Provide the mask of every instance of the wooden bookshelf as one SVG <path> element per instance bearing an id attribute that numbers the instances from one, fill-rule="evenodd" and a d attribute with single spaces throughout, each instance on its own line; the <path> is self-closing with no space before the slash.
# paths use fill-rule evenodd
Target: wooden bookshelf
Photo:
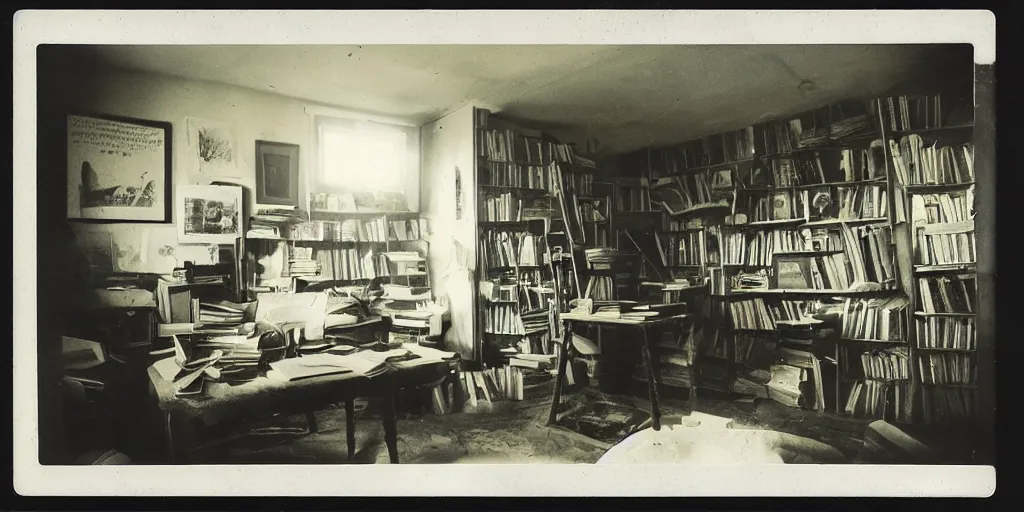
<path id="1" fill-rule="evenodd" d="M 501 350 L 516 346 L 522 351 L 552 354 L 560 340 L 558 316 L 578 290 L 572 254 L 604 229 L 610 229 L 610 194 L 600 186 L 595 187 L 594 175 L 597 169 L 582 161 L 571 146 L 558 143 L 546 135 L 531 131 L 482 109 L 475 109 L 474 126 L 476 145 L 476 204 L 477 258 L 476 279 L 478 287 L 491 286 L 499 295 L 493 300 L 479 296 L 475 304 L 476 362 L 485 366 L 502 366 Z M 585 222 L 576 215 L 581 203 L 603 203 L 604 223 Z M 491 260 L 498 253 L 514 256 L 512 261 L 502 263 Z M 506 244 L 505 250 L 499 252 L 494 244 Z M 526 255 L 524 244 L 534 244 Z M 558 246 L 568 257 L 554 251 Z"/>
<path id="2" fill-rule="evenodd" d="M 699 202 L 679 208 L 661 208 L 666 219 L 658 236 L 698 232 L 707 237 L 716 236 L 715 242 L 708 241 L 698 271 L 705 280 L 713 269 L 724 274 L 727 282 L 735 271 L 771 271 L 764 261 L 748 261 L 745 250 L 739 261 L 725 257 L 726 235 L 739 232 L 746 244 L 763 231 L 767 237 L 778 231 L 841 233 L 845 227 L 855 231 L 881 229 L 891 233 L 885 239 L 888 275 L 879 277 L 880 289 L 751 289 L 733 288 L 722 291 L 713 286 L 704 297 L 713 304 L 759 300 L 776 304 L 786 300 L 809 303 L 894 297 L 900 294 L 898 283 L 897 248 L 891 236 L 893 224 L 893 173 L 884 148 L 873 142 L 884 138 L 876 103 L 854 101 L 829 106 L 777 120 L 668 147 L 650 148 L 635 153 L 632 168 L 640 170 L 630 175 L 625 186 L 636 186 L 637 181 L 646 184 L 652 196 L 665 197 L 665 189 L 674 187 L 673 179 L 694 179 L 702 175 L 713 186 L 706 192 L 730 196 L 725 203 Z M 882 189 L 877 204 L 859 207 L 854 215 L 840 215 L 839 207 L 824 212 L 824 219 L 810 202 L 816 192 L 828 190 L 834 202 L 842 200 L 844 189 L 870 190 L 870 186 Z M 754 215 L 746 206 L 781 193 L 789 194 L 792 210 L 784 215 Z M 835 362 L 839 364 L 838 345 L 872 346 L 878 349 L 907 348 L 907 338 L 899 341 L 867 340 L 836 341 Z M 727 322 L 717 325 L 732 344 L 732 333 L 778 334 L 778 325 L 770 329 L 742 329 Z M 835 412 L 842 412 L 841 397 L 848 393 L 841 383 L 850 380 L 836 370 Z M 800 247 L 787 252 L 811 256 L 849 252 L 843 239 L 838 249 L 807 251 Z M 843 158 L 858 158 L 869 151 L 874 160 L 869 169 L 866 160 L 859 160 L 857 169 L 842 166 Z M 724 359 L 734 363 L 735 349 L 727 346 Z M 802 122 L 806 140 L 792 128 Z M 734 367 L 727 379 L 735 380 Z M 692 181 L 686 184 L 692 196 Z M 702 355 L 703 361 L 711 361 L 710 356 Z M 709 253 L 715 245 L 719 254 Z M 792 137 L 785 141 L 776 136 Z M 746 220 L 734 215 L 743 213 Z"/>

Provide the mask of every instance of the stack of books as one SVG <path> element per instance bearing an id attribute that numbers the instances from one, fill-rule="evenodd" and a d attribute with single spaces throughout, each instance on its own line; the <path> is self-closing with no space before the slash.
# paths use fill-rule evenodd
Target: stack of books
<path id="1" fill-rule="evenodd" d="M 298 207 L 273 207 L 269 206 L 260 209 L 250 219 L 250 227 L 246 237 L 251 238 L 278 239 L 286 237 L 290 234 L 290 225 L 304 221 L 303 216 Z"/>

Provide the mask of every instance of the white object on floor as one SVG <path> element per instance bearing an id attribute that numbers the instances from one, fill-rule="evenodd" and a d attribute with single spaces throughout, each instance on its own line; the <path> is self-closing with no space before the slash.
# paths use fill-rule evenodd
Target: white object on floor
<path id="1" fill-rule="evenodd" d="M 634 434 L 610 449 L 598 460 L 597 464 L 661 464 L 718 465 L 783 464 L 783 460 L 780 454 L 770 447 L 762 431 L 744 430 L 734 430 L 703 425 L 696 427 L 689 427 L 682 425 L 663 425 L 660 431 L 646 429 Z"/>

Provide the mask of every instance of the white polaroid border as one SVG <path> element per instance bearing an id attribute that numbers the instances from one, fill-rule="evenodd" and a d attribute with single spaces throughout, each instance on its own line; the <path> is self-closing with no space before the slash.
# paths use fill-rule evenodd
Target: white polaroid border
<path id="1" fill-rule="evenodd" d="M 14 490 L 24 496 L 507 496 L 511 489 L 520 496 L 806 496 L 987 497 L 995 491 L 995 468 L 988 466 L 775 465 L 771 466 L 449 465 L 436 471 L 413 465 L 295 466 L 108 466 L 62 467 L 38 465 L 36 353 L 36 236 L 46 236 L 35 231 L 36 193 L 36 46 L 40 44 L 363 44 L 831 44 L 972 43 L 977 64 L 995 63 L 995 20 L 993 12 L 980 10 L 734 11 L 583 11 L 212 11 L 22 10 L 14 15 L 15 180 L 14 207 L 15 242 L 14 417 Z"/>

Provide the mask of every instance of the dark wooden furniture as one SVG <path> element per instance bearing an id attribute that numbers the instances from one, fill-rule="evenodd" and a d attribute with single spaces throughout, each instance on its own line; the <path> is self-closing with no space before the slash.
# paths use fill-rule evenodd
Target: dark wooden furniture
<path id="1" fill-rule="evenodd" d="M 352 459 L 355 449 L 354 424 L 354 399 L 360 397 L 377 397 L 383 400 L 383 425 L 391 463 L 398 463 L 396 418 L 394 404 L 394 395 L 399 389 L 436 386 L 457 375 L 459 365 L 457 356 L 451 360 L 439 361 L 414 360 L 389 363 L 387 372 L 371 378 L 352 373 L 311 378 L 288 382 L 261 376 L 251 381 L 239 384 L 207 382 L 202 395 L 183 397 L 175 396 L 175 385 L 163 376 L 177 373 L 177 365 L 173 357 L 161 360 L 149 367 L 150 388 L 163 415 L 169 458 L 172 463 L 180 462 L 186 451 L 180 429 L 187 421 L 199 421 L 211 424 L 264 414 L 283 413 L 306 413 L 308 419 L 312 410 L 330 404 L 345 402 L 348 457 Z M 315 419 L 310 425 L 310 432 L 316 431 Z"/>
<path id="2" fill-rule="evenodd" d="M 562 384 L 568 362 L 572 358 L 573 350 L 573 324 L 578 322 L 599 325 L 636 328 L 641 334 L 641 343 L 640 347 L 644 365 L 647 373 L 649 396 L 651 404 L 651 422 L 654 430 L 660 430 L 660 420 L 661 414 L 659 410 L 655 366 L 651 356 L 649 331 L 655 328 L 672 326 L 687 318 L 686 314 L 663 317 L 657 317 L 644 321 L 584 314 L 570 313 L 559 314 L 559 318 L 564 324 L 562 346 L 555 386 L 547 425 L 554 424 L 557 418 L 557 409 L 561 399 Z M 691 364 L 691 400 L 695 397 Z"/>

